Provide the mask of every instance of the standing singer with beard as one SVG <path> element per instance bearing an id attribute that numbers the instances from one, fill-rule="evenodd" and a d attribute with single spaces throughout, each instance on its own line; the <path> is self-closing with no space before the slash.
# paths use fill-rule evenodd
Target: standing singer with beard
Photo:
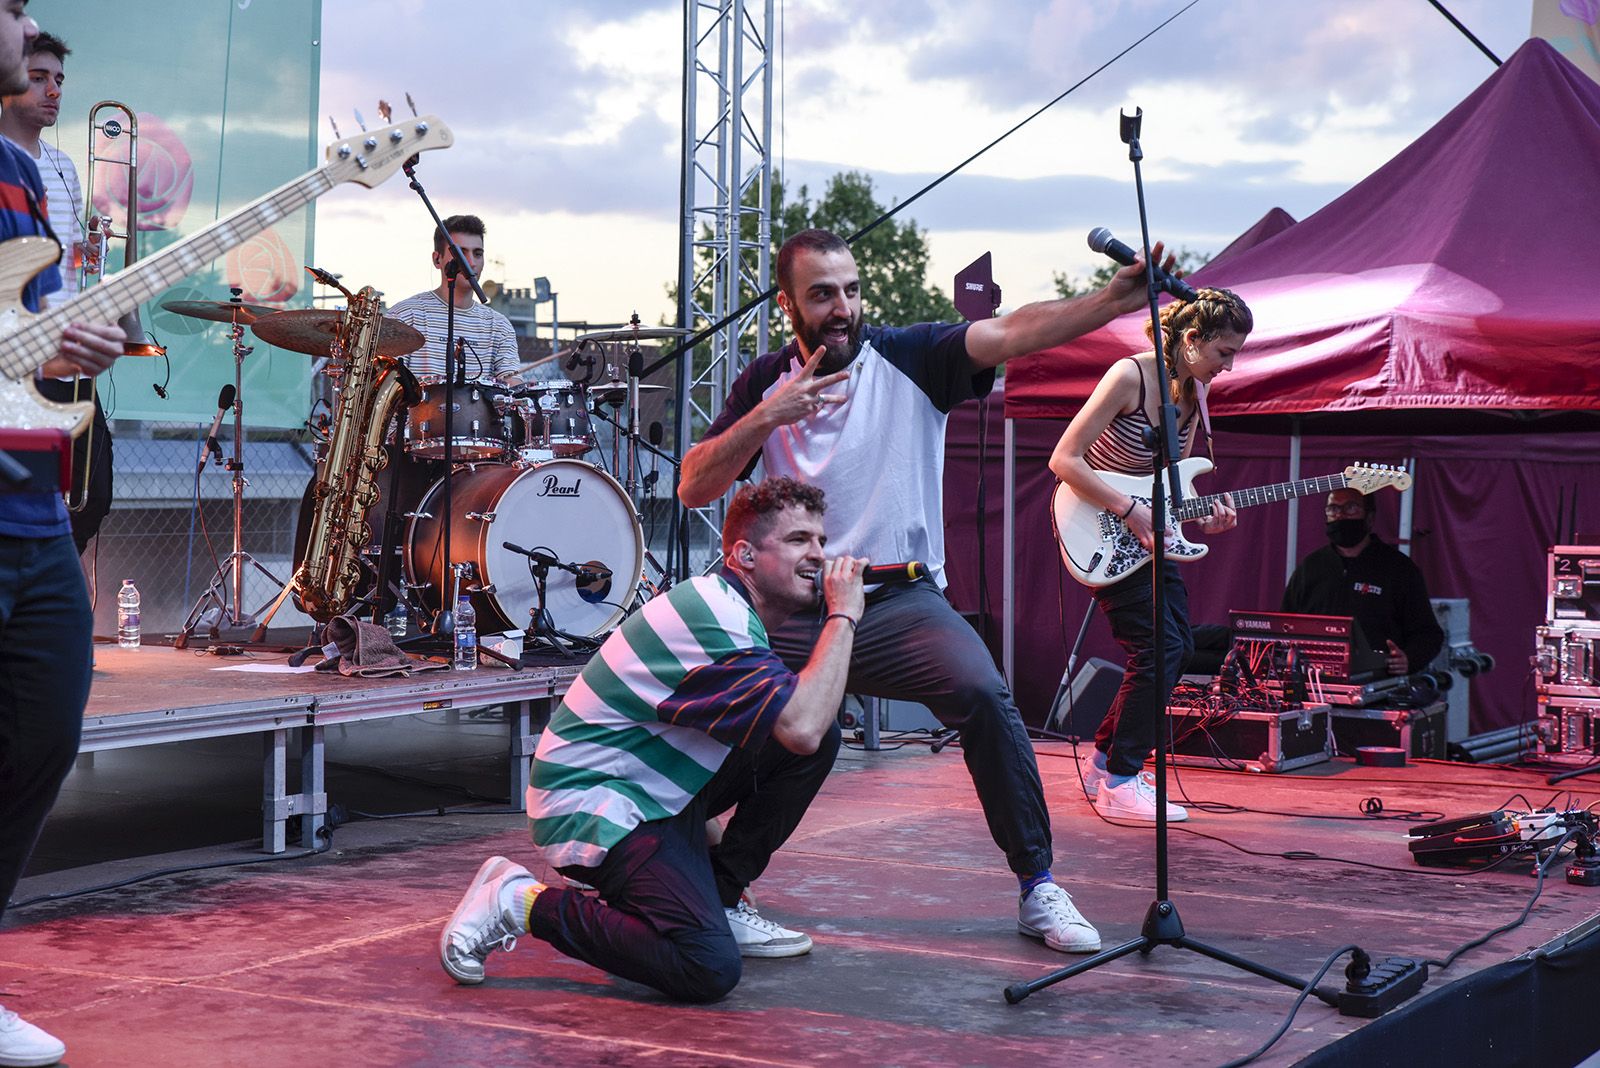
<path id="1" fill-rule="evenodd" d="M 1373 534 L 1377 498 L 1349 488 L 1330 492 L 1325 508 L 1326 531 L 1330 544 L 1309 554 L 1298 566 L 1285 590 L 1281 608 L 1283 612 L 1354 617 L 1372 646 L 1385 653 L 1387 670 L 1393 677 L 1424 669 L 1440 651 L 1444 637 L 1431 606 L 1424 578 L 1411 558 Z"/>
<path id="2" fill-rule="evenodd" d="M 1011 694 L 979 636 L 945 600 L 942 485 L 946 415 L 959 402 L 988 394 L 998 366 L 1015 357 L 1059 345 L 1144 305 L 1143 260 L 1118 272 L 1104 289 L 1082 297 L 1029 304 L 1001 317 L 972 323 L 863 327 L 860 277 L 848 244 L 831 232 L 808 229 L 789 238 L 778 252 L 778 299 L 797 336 L 784 349 L 754 359 L 732 386 L 723 410 L 704 438 L 684 456 L 679 496 L 684 505 L 698 508 L 722 495 L 761 460 L 768 476 L 790 476 L 824 488 L 830 505 L 825 520 L 829 550 L 882 563 L 921 559 L 930 573 L 924 581 L 880 587 L 869 593 L 850 660 L 848 692 L 923 703 L 949 727 L 960 729 L 963 754 L 993 837 L 1020 883 L 1018 930 L 1066 953 L 1099 950 L 1100 936 L 1053 881 L 1050 825 L 1036 760 Z M 793 668 L 805 663 L 822 627 L 816 615 L 801 615 L 772 632 L 772 648 Z"/>

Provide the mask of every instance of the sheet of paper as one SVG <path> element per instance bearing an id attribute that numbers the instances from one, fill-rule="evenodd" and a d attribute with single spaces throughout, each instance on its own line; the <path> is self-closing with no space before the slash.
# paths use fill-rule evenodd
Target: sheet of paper
<path id="1" fill-rule="evenodd" d="M 281 673 L 290 674 L 311 672 L 315 670 L 315 665 L 309 664 L 294 667 L 282 662 L 247 662 L 216 667 L 210 670 L 219 671 L 228 671 L 252 673 Z"/>

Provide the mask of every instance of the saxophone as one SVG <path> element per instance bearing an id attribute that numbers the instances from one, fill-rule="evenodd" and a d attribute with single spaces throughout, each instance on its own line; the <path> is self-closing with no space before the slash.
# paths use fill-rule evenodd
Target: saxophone
<path id="1" fill-rule="evenodd" d="M 331 355 L 344 357 L 342 381 L 326 454 L 314 481 L 311 522 L 304 557 L 292 580 L 302 610 L 321 624 L 349 611 L 362 578 L 361 554 L 371 539 L 367 515 L 378 498 L 377 474 L 388 464 L 383 439 L 400 403 L 416 403 L 418 389 L 410 370 L 393 358 L 375 354 L 382 322 L 382 304 L 376 290 L 368 285 L 352 296 L 337 325 Z"/>

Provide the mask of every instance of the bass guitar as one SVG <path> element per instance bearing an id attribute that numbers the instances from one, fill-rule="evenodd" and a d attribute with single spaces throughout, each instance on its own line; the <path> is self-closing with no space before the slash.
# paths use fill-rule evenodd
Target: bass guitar
<path id="1" fill-rule="evenodd" d="M 78 434 L 92 419 L 93 402 L 59 403 L 44 399 L 33 386 L 33 372 L 57 355 L 64 327 L 73 322 L 110 323 L 341 183 L 352 181 L 370 188 L 379 185 L 421 151 L 450 147 L 454 135 L 437 117 L 427 116 L 381 128 L 327 146 L 324 165 L 286 184 L 178 242 L 128 267 L 60 306 L 36 315 L 25 310 L 20 296 L 29 279 L 58 260 L 61 248 L 47 237 L 21 237 L 0 244 L 0 429 L 53 429 Z"/>
<path id="2" fill-rule="evenodd" d="M 1118 515 L 1079 498 L 1065 483 L 1059 483 L 1052 496 L 1052 516 L 1064 564 L 1076 580 L 1089 587 L 1103 587 L 1116 582 L 1143 567 L 1152 557 Z M 1366 494 L 1387 487 L 1403 491 L 1412 485 L 1411 475 L 1397 466 L 1356 463 L 1335 474 L 1232 491 L 1234 508 L 1238 509 L 1347 488 Z M 1169 511 L 1169 531 L 1165 545 L 1165 556 L 1183 563 L 1206 556 L 1209 547 L 1187 541 L 1181 533 L 1181 523 L 1206 519 L 1223 494 L 1195 495 L 1192 484 L 1195 477 L 1213 470 L 1213 464 L 1205 457 L 1191 457 L 1178 463 L 1178 474 L 1183 490 L 1183 502 Z M 1109 486 L 1145 505 L 1150 504 L 1150 476 L 1096 472 Z"/>

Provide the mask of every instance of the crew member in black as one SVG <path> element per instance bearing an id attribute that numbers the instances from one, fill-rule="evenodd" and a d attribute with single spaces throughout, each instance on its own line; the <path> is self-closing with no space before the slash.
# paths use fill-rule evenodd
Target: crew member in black
<path id="1" fill-rule="evenodd" d="M 1330 492 L 1325 510 L 1326 529 L 1330 544 L 1309 554 L 1296 569 L 1284 593 L 1280 610 L 1291 613 L 1354 616 L 1371 645 L 1385 653 L 1388 673 L 1395 677 L 1424 669 L 1440 651 L 1444 637 L 1431 608 L 1425 581 L 1414 561 L 1373 534 L 1376 499 L 1348 488 Z"/>

